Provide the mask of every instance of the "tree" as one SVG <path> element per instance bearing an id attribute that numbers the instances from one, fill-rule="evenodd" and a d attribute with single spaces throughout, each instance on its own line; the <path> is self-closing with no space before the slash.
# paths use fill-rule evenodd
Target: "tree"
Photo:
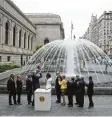
<path id="1" fill-rule="evenodd" d="M 44 45 L 41 44 L 36 46 L 36 50 L 38 50 Z"/>

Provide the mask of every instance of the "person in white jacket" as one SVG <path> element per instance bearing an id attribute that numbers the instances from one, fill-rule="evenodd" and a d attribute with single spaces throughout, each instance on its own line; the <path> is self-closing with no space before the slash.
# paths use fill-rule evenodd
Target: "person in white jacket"
<path id="1" fill-rule="evenodd" d="M 46 76 L 46 82 L 45 80 L 46 84 L 46 89 L 51 89 L 52 87 L 52 78 L 50 73 L 47 73 Z"/>

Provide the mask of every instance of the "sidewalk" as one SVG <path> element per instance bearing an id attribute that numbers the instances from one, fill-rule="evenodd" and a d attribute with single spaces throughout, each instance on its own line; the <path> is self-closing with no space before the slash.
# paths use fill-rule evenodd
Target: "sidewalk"
<path id="1" fill-rule="evenodd" d="M 6 94 L 1 94 L 0 97 L 0 116 L 112 116 L 112 96 L 104 95 L 106 96 L 102 95 L 98 96 L 93 96 L 93 99 L 95 107 L 90 109 L 88 109 L 88 98 L 89 97 L 85 96 L 84 106 L 83 108 L 79 108 L 74 104 L 73 109 L 72 107 L 68 108 L 66 104 L 66 106 L 61 106 L 61 104 L 57 104 L 55 103 L 56 99 L 56 96 L 52 96 L 52 107 L 50 112 L 39 112 L 34 110 L 34 106 L 33 108 L 32 106 L 27 104 L 27 100 L 26 95 L 22 95 L 22 105 L 17 105 L 9 106 L 8 103 L 8 95 Z M 66 98 L 66 103 L 68 103 L 67 96 Z M 75 104 L 75 96 L 74 98 L 74 102 Z"/>

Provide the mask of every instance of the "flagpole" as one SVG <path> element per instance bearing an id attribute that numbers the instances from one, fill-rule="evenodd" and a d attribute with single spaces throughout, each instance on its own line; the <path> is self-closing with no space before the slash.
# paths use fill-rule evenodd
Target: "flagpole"
<path id="1" fill-rule="evenodd" d="M 71 40 L 72 38 L 72 28 L 71 30 Z"/>
<path id="2" fill-rule="evenodd" d="M 73 24 L 71 20 L 71 38 L 72 40 L 72 36 L 73 28 Z"/>

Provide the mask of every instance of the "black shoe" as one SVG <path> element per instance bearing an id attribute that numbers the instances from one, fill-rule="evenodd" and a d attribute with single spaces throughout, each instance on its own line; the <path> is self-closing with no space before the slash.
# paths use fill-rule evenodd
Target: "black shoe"
<path id="1" fill-rule="evenodd" d="M 80 103 L 75 103 L 77 105 Z"/>
<path id="2" fill-rule="evenodd" d="M 80 106 L 76 106 L 79 107 L 84 107 L 82 106 L 78 105 Z"/>
<path id="3" fill-rule="evenodd" d="M 92 106 L 89 106 L 88 109 L 92 108 Z"/>
<path id="4" fill-rule="evenodd" d="M 67 104 L 65 103 L 61 103 L 61 106 L 65 106 Z"/>
<path id="5" fill-rule="evenodd" d="M 69 103 L 66 105 L 71 105 Z"/>
<path id="6" fill-rule="evenodd" d="M 32 103 L 32 106 L 34 106 L 34 103 Z"/>
<path id="7" fill-rule="evenodd" d="M 11 102 L 9 105 L 13 105 Z"/>
<path id="8" fill-rule="evenodd" d="M 55 102 L 58 103 L 62 103 L 60 102 Z"/>
<path id="9" fill-rule="evenodd" d="M 94 105 L 90 106 L 93 107 L 94 107 Z"/>
<path id="10" fill-rule="evenodd" d="M 68 107 L 73 107 L 73 105 L 68 105 Z"/>

